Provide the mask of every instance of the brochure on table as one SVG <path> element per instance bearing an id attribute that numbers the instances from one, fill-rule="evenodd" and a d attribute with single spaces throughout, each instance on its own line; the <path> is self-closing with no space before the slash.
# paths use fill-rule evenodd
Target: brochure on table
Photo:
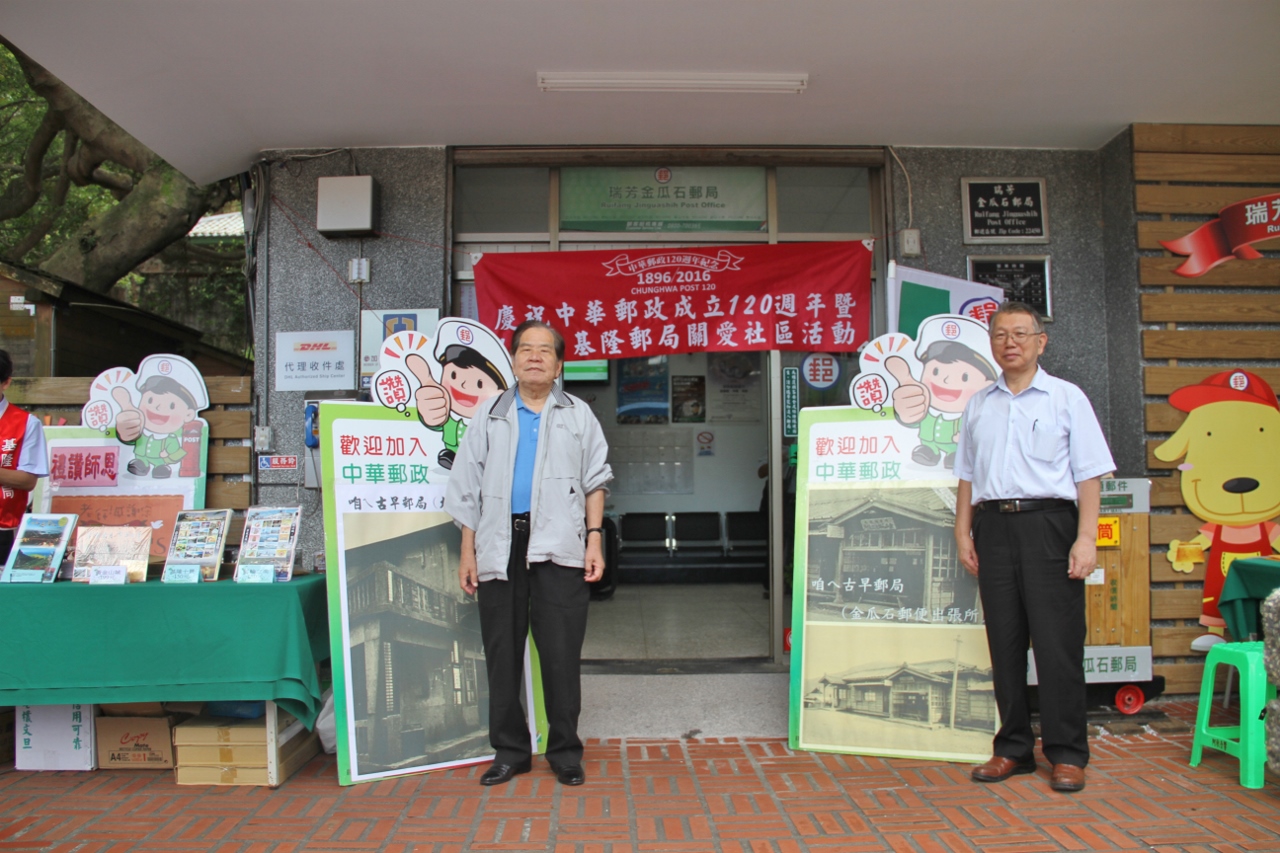
<path id="1" fill-rule="evenodd" d="M 924 319 L 914 339 L 896 332 L 879 337 L 865 348 L 849 392 L 855 406 L 802 409 L 800 415 L 791 698 L 790 737 L 792 748 L 957 761 L 981 761 L 988 757 L 997 724 L 991 666 L 976 581 L 957 561 L 953 535 L 957 482 L 953 472 L 954 440 L 967 399 L 997 378 L 984 325 L 966 316 L 944 315 Z"/>
<path id="2" fill-rule="evenodd" d="M 76 514 L 24 514 L 16 532 L 13 545 L 0 577 L 0 582 L 52 583 L 56 578 L 77 521 Z"/>
<path id="3" fill-rule="evenodd" d="M 76 513 L 84 525 L 113 526 L 148 525 L 153 530 L 150 557 L 159 560 L 165 558 L 177 512 L 204 507 L 207 476 L 208 423 L 198 413 L 209 406 L 207 389 L 199 370 L 186 359 L 169 353 L 145 357 L 136 371 L 124 366 L 102 372 L 90 385 L 90 398 L 81 411 L 82 426 L 52 426 L 44 428 L 50 455 L 50 477 L 40 479 L 33 493 L 33 506 L 40 512 Z"/>
<path id="4" fill-rule="evenodd" d="M 178 514 L 165 563 L 162 582 L 213 582 L 219 579 L 227 532 L 232 513 L 230 509 L 184 510 Z"/>
<path id="5" fill-rule="evenodd" d="M 288 582 L 292 577 L 301 511 L 301 507 L 252 507 L 247 510 L 238 559 L 233 579 L 238 582 Z"/>
<path id="6" fill-rule="evenodd" d="M 151 526 L 89 526 L 82 523 L 76 531 L 72 581 L 90 583 L 93 568 L 118 566 L 123 568 L 129 583 L 146 582 L 152 531 Z"/>
<path id="7" fill-rule="evenodd" d="M 480 402 L 514 383 L 509 358 L 496 335 L 477 323 L 451 318 L 441 321 L 433 338 L 414 331 L 397 333 L 385 339 L 372 389 L 377 403 L 323 402 L 320 413 L 326 543 L 339 782 L 347 784 L 490 760 L 493 753 L 488 741 L 488 689 L 476 598 L 458 588 L 460 532 L 443 510 L 444 494 L 457 446 Z M 530 737 L 540 753 L 546 728 L 532 642 L 525 669 L 526 705 L 536 711 Z M 482 396 L 455 387 L 458 377 L 483 380 Z"/>

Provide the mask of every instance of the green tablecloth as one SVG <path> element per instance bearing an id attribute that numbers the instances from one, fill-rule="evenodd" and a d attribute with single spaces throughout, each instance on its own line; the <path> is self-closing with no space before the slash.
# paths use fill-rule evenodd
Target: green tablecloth
<path id="1" fill-rule="evenodd" d="M 229 700 L 272 700 L 311 728 L 320 709 L 321 691 L 315 664 L 329 657 L 325 576 L 307 575 L 282 584 L 237 584 L 227 580 L 209 584 L 163 584 L 157 581 L 116 586 L 69 583 L 0 585 L 0 625 L 6 638 L 0 656 L 0 705 Z"/>
<path id="2" fill-rule="evenodd" d="M 1237 641 L 1247 641 L 1254 635 L 1260 635 L 1259 620 L 1259 608 L 1262 601 L 1274 590 L 1280 587 L 1280 561 L 1261 558 L 1236 559 L 1230 565 L 1219 600 L 1219 607 L 1232 638 Z"/>

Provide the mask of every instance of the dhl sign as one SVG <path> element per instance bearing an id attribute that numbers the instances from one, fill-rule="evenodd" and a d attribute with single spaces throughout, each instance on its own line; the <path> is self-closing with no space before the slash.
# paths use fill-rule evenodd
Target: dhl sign
<path id="1" fill-rule="evenodd" d="M 314 352 L 335 351 L 339 348 L 336 342 L 327 341 L 325 342 L 296 342 L 293 348 L 295 352 Z"/>

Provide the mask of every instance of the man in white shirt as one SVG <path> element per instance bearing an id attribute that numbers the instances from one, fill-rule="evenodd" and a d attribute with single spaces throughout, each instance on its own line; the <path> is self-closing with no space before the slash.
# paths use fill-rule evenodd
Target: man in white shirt
<path id="1" fill-rule="evenodd" d="M 955 531 L 960 563 L 978 578 L 993 668 L 995 696 L 1002 725 L 993 742 L 993 758 L 971 771 L 974 781 L 993 782 L 1036 770 L 1026 679 L 1028 645 L 1033 646 L 1038 672 L 1042 749 L 1052 768 L 1050 788 L 1067 792 L 1083 790 L 1089 754 L 1083 657 L 1086 636 L 1084 579 L 1096 566 L 1096 533 L 1100 502 L 1100 478 L 1116 467 L 1091 405 L 1079 387 L 1049 375 L 1037 366 L 1048 339 L 1038 312 L 1023 303 L 1007 302 L 991 317 L 992 352 L 1004 373 L 996 383 L 976 393 L 967 405 L 954 468 L 959 481 Z"/>
<path id="2" fill-rule="evenodd" d="M 38 419 L 10 403 L 5 395 L 12 381 L 13 363 L 8 352 L 0 348 L 0 564 L 7 560 L 16 530 L 27 507 L 31 491 L 35 486 L 38 478 L 48 476 L 48 454 L 41 425 Z"/>

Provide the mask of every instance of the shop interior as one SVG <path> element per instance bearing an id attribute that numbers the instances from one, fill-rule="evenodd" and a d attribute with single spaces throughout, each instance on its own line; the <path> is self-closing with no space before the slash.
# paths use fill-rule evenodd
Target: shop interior
<path id="1" fill-rule="evenodd" d="M 606 432 L 615 479 L 605 513 L 619 537 L 613 594 L 592 603 L 583 660 L 600 671 L 622 671 L 631 666 L 662 668 L 673 662 L 719 662 L 732 667 L 782 662 L 784 629 L 790 621 L 790 532 L 783 520 L 794 517 L 794 438 L 782 435 L 779 378 L 784 367 L 801 367 L 805 352 L 719 353 L 674 354 L 647 366 L 642 359 L 601 362 L 604 371 L 577 375 L 570 364 L 565 389 L 589 402 Z M 761 227 L 754 231 L 719 232 L 709 229 L 655 233 L 561 230 L 561 167 L 540 163 L 489 166 L 484 152 L 455 151 L 453 305 L 457 315 L 476 317 L 472 253 L 600 250 L 866 239 L 872 236 L 882 197 L 881 170 L 870 162 L 783 162 L 762 168 Z M 799 406 L 848 404 L 848 382 L 856 372 L 856 354 L 841 354 L 835 376 L 819 386 L 800 381 Z M 774 458 L 784 472 L 782 494 L 766 505 L 767 462 Z M 662 151 L 635 153 L 637 161 L 666 166 Z M 634 389 L 630 385 L 665 376 L 664 388 Z"/>
<path id="2" fill-rule="evenodd" d="M 768 560 L 768 513 L 764 499 L 769 441 L 765 403 L 764 353 L 691 353 L 665 357 L 607 362 L 608 381 L 567 381 L 568 389 L 588 402 L 604 427 L 615 477 L 605 510 L 617 539 L 611 594 L 592 603 L 584 660 L 662 660 L 704 658 L 765 658 L 769 655 Z"/>

